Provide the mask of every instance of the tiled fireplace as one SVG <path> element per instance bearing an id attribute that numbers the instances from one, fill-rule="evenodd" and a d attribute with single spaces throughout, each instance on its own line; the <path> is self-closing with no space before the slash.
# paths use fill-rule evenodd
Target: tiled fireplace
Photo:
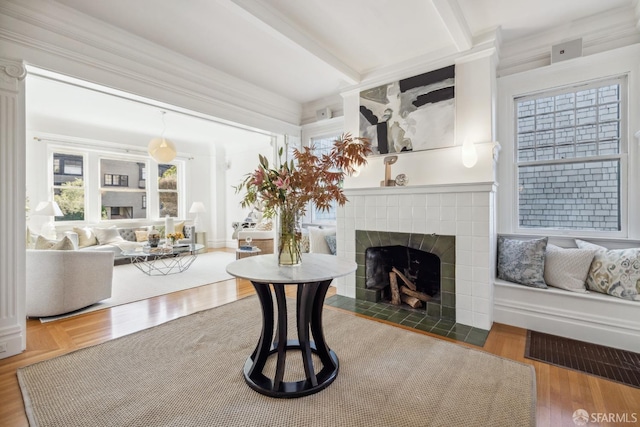
<path id="1" fill-rule="evenodd" d="M 356 260 L 358 267 L 356 274 L 356 299 L 374 302 L 389 301 L 389 279 L 385 277 L 393 263 L 385 263 L 382 274 L 376 274 L 381 278 L 374 278 L 373 270 L 381 270 L 376 267 L 377 262 L 370 254 L 374 252 L 384 251 L 382 255 L 391 259 L 390 252 L 411 253 L 396 263 L 395 267 L 417 287 L 416 291 L 427 296 L 429 301 L 420 301 L 420 306 L 428 316 L 455 321 L 455 236 L 449 236 L 430 234 L 356 230 Z M 429 276 L 434 276 L 434 283 L 430 283 Z M 402 283 L 402 278 L 396 280 Z"/>
<path id="2" fill-rule="evenodd" d="M 337 231 L 338 255 L 355 260 L 359 265 L 356 273 L 335 281 L 337 294 L 370 304 L 377 297 L 364 286 L 365 275 L 364 244 L 384 246 L 388 243 L 412 247 L 428 247 L 431 252 L 440 235 L 442 247 L 436 246 L 435 252 L 446 254 L 441 260 L 441 282 L 440 299 L 426 305 L 427 314 L 441 317 L 444 321 L 488 331 L 492 324 L 493 293 L 492 288 L 495 260 L 495 214 L 494 209 L 495 183 L 476 183 L 448 185 L 369 188 L 344 190 L 350 202 L 338 210 Z M 445 253 L 453 246 L 453 252 Z"/>

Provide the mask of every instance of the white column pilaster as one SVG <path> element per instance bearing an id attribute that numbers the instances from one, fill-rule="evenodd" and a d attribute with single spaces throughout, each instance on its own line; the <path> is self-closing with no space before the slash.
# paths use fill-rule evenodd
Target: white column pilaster
<path id="1" fill-rule="evenodd" d="M 25 229 L 25 83 L 26 69 L 20 61 L 10 60 L 0 58 L 0 243 L 3 247 L 0 251 L 0 358 L 5 358 L 22 352 L 26 347 L 25 282 Z"/>

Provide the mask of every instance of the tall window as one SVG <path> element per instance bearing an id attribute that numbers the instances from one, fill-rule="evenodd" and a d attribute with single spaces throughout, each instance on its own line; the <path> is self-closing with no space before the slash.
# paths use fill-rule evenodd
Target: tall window
<path id="1" fill-rule="evenodd" d="M 624 76 L 563 89 L 516 98 L 516 162 L 518 173 L 518 219 L 520 228 L 543 228 L 572 230 L 621 231 L 621 161 L 624 154 L 624 138 L 621 129 L 625 129 L 626 87 Z"/>
<path id="2" fill-rule="evenodd" d="M 318 209 L 312 205 L 309 207 L 310 215 L 310 219 L 312 223 L 319 223 L 336 221 L 337 202 L 333 201 L 329 210 L 325 211 Z M 341 135 L 337 134 L 335 135 L 327 136 L 325 137 L 311 138 L 311 145 L 314 149 L 315 154 L 320 157 L 325 154 L 329 154 L 329 153 L 333 147 L 334 143 Z"/>
<path id="3" fill-rule="evenodd" d="M 55 221 L 63 221 L 84 220 L 85 214 L 85 198 L 84 175 L 84 159 L 82 155 L 77 155 L 62 153 L 53 153 L 53 180 L 54 184 L 53 188 L 54 198 L 64 215 L 63 217 L 56 217 Z"/>
<path id="4" fill-rule="evenodd" d="M 146 205 L 142 207 L 140 201 L 142 196 L 146 196 L 146 190 L 139 188 L 137 179 L 140 172 L 140 167 L 138 162 L 131 161 L 115 160 L 103 158 L 100 161 L 100 173 L 102 178 L 100 191 L 101 197 L 101 215 L 102 219 L 120 219 L 143 218 L 147 217 Z"/>
<path id="5" fill-rule="evenodd" d="M 171 217 L 178 217 L 178 171 L 176 165 L 164 164 L 158 164 L 158 181 L 159 203 L 159 209 L 160 217 L 164 217 L 168 215 Z"/>

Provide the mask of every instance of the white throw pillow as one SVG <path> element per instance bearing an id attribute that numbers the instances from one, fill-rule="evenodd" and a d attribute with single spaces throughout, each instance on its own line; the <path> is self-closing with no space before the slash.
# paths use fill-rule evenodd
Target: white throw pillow
<path id="1" fill-rule="evenodd" d="M 551 244 L 547 244 L 544 267 L 544 279 L 548 286 L 550 286 L 575 292 L 588 293 L 585 283 L 588 273 L 596 251 L 591 249 L 563 248 Z"/>
<path id="2" fill-rule="evenodd" d="M 116 227 L 110 227 L 108 228 L 95 228 L 94 232 L 98 242 L 101 245 L 120 242 L 125 241 L 120 235 Z"/>
<path id="3" fill-rule="evenodd" d="M 309 236 L 310 248 L 309 253 L 333 254 L 332 253 L 328 244 L 325 237 L 329 235 L 336 235 L 336 229 L 334 228 L 321 229 L 316 227 L 309 227 Z"/>
<path id="4" fill-rule="evenodd" d="M 35 249 L 44 250 L 75 250 L 73 243 L 69 237 L 65 235 L 60 241 L 54 240 L 50 240 L 40 235 L 36 239 Z"/>
<path id="5" fill-rule="evenodd" d="M 98 243 L 96 236 L 92 228 L 88 227 L 74 227 L 73 230 L 78 236 L 78 247 L 81 248 L 97 245 Z"/>

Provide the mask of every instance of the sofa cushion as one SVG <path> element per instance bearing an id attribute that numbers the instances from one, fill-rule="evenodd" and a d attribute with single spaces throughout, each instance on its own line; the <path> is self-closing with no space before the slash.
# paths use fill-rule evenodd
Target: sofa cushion
<path id="1" fill-rule="evenodd" d="M 547 288 L 544 278 L 544 269 L 545 253 L 548 239 L 546 237 L 542 238 L 525 241 L 498 236 L 498 278 L 504 280 L 525 285 L 538 288 Z"/>
<path id="2" fill-rule="evenodd" d="M 96 236 L 92 228 L 88 227 L 74 227 L 73 230 L 78 236 L 78 247 L 81 248 L 97 245 L 98 243 Z"/>
<path id="3" fill-rule="evenodd" d="M 337 250 L 336 235 L 332 234 L 330 235 L 325 236 L 325 239 L 330 250 L 331 254 L 335 255 L 337 254 Z"/>
<path id="4" fill-rule="evenodd" d="M 544 279 L 548 286 L 550 286 L 575 292 L 587 293 L 585 282 L 593 259 L 596 251 L 592 249 L 564 248 L 559 247 L 549 243 L 546 248 L 544 270 Z"/>
<path id="5" fill-rule="evenodd" d="M 102 245 L 112 243 L 120 242 L 124 241 L 116 227 L 110 227 L 108 228 L 94 228 L 94 232 L 99 244 Z"/>
<path id="6" fill-rule="evenodd" d="M 317 253 L 330 254 L 332 253 L 328 243 L 327 244 L 326 236 L 332 235 L 336 234 L 336 228 L 329 228 L 323 229 L 315 227 L 309 227 L 310 254 L 311 253 Z"/>
<path id="7" fill-rule="evenodd" d="M 577 239 L 575 241 L 577 246 L 582 249 L 591 249 L 595 251 L 595 255 L 586 280 L 587 288 L 591 290 L 630 300 L 640 301 L 640 248 L 634 248 L 611 250 L 601 246 L 588 242 Z"/>
<path id="8" fill-rule="evenodd" d="M 36 239 L 35 249 L 46 250 L 75 250 L 72 240 L 68 236 L 64 236 L 61 240 L 50 240 L 40 235 Z"/>
<path id="9" fill-rule="evenodd" d="M 135 232 L 136 242 L 145 242 L 148 240 L 148 236 L 149 232 L 146 230 L 136 230 Z"/>

